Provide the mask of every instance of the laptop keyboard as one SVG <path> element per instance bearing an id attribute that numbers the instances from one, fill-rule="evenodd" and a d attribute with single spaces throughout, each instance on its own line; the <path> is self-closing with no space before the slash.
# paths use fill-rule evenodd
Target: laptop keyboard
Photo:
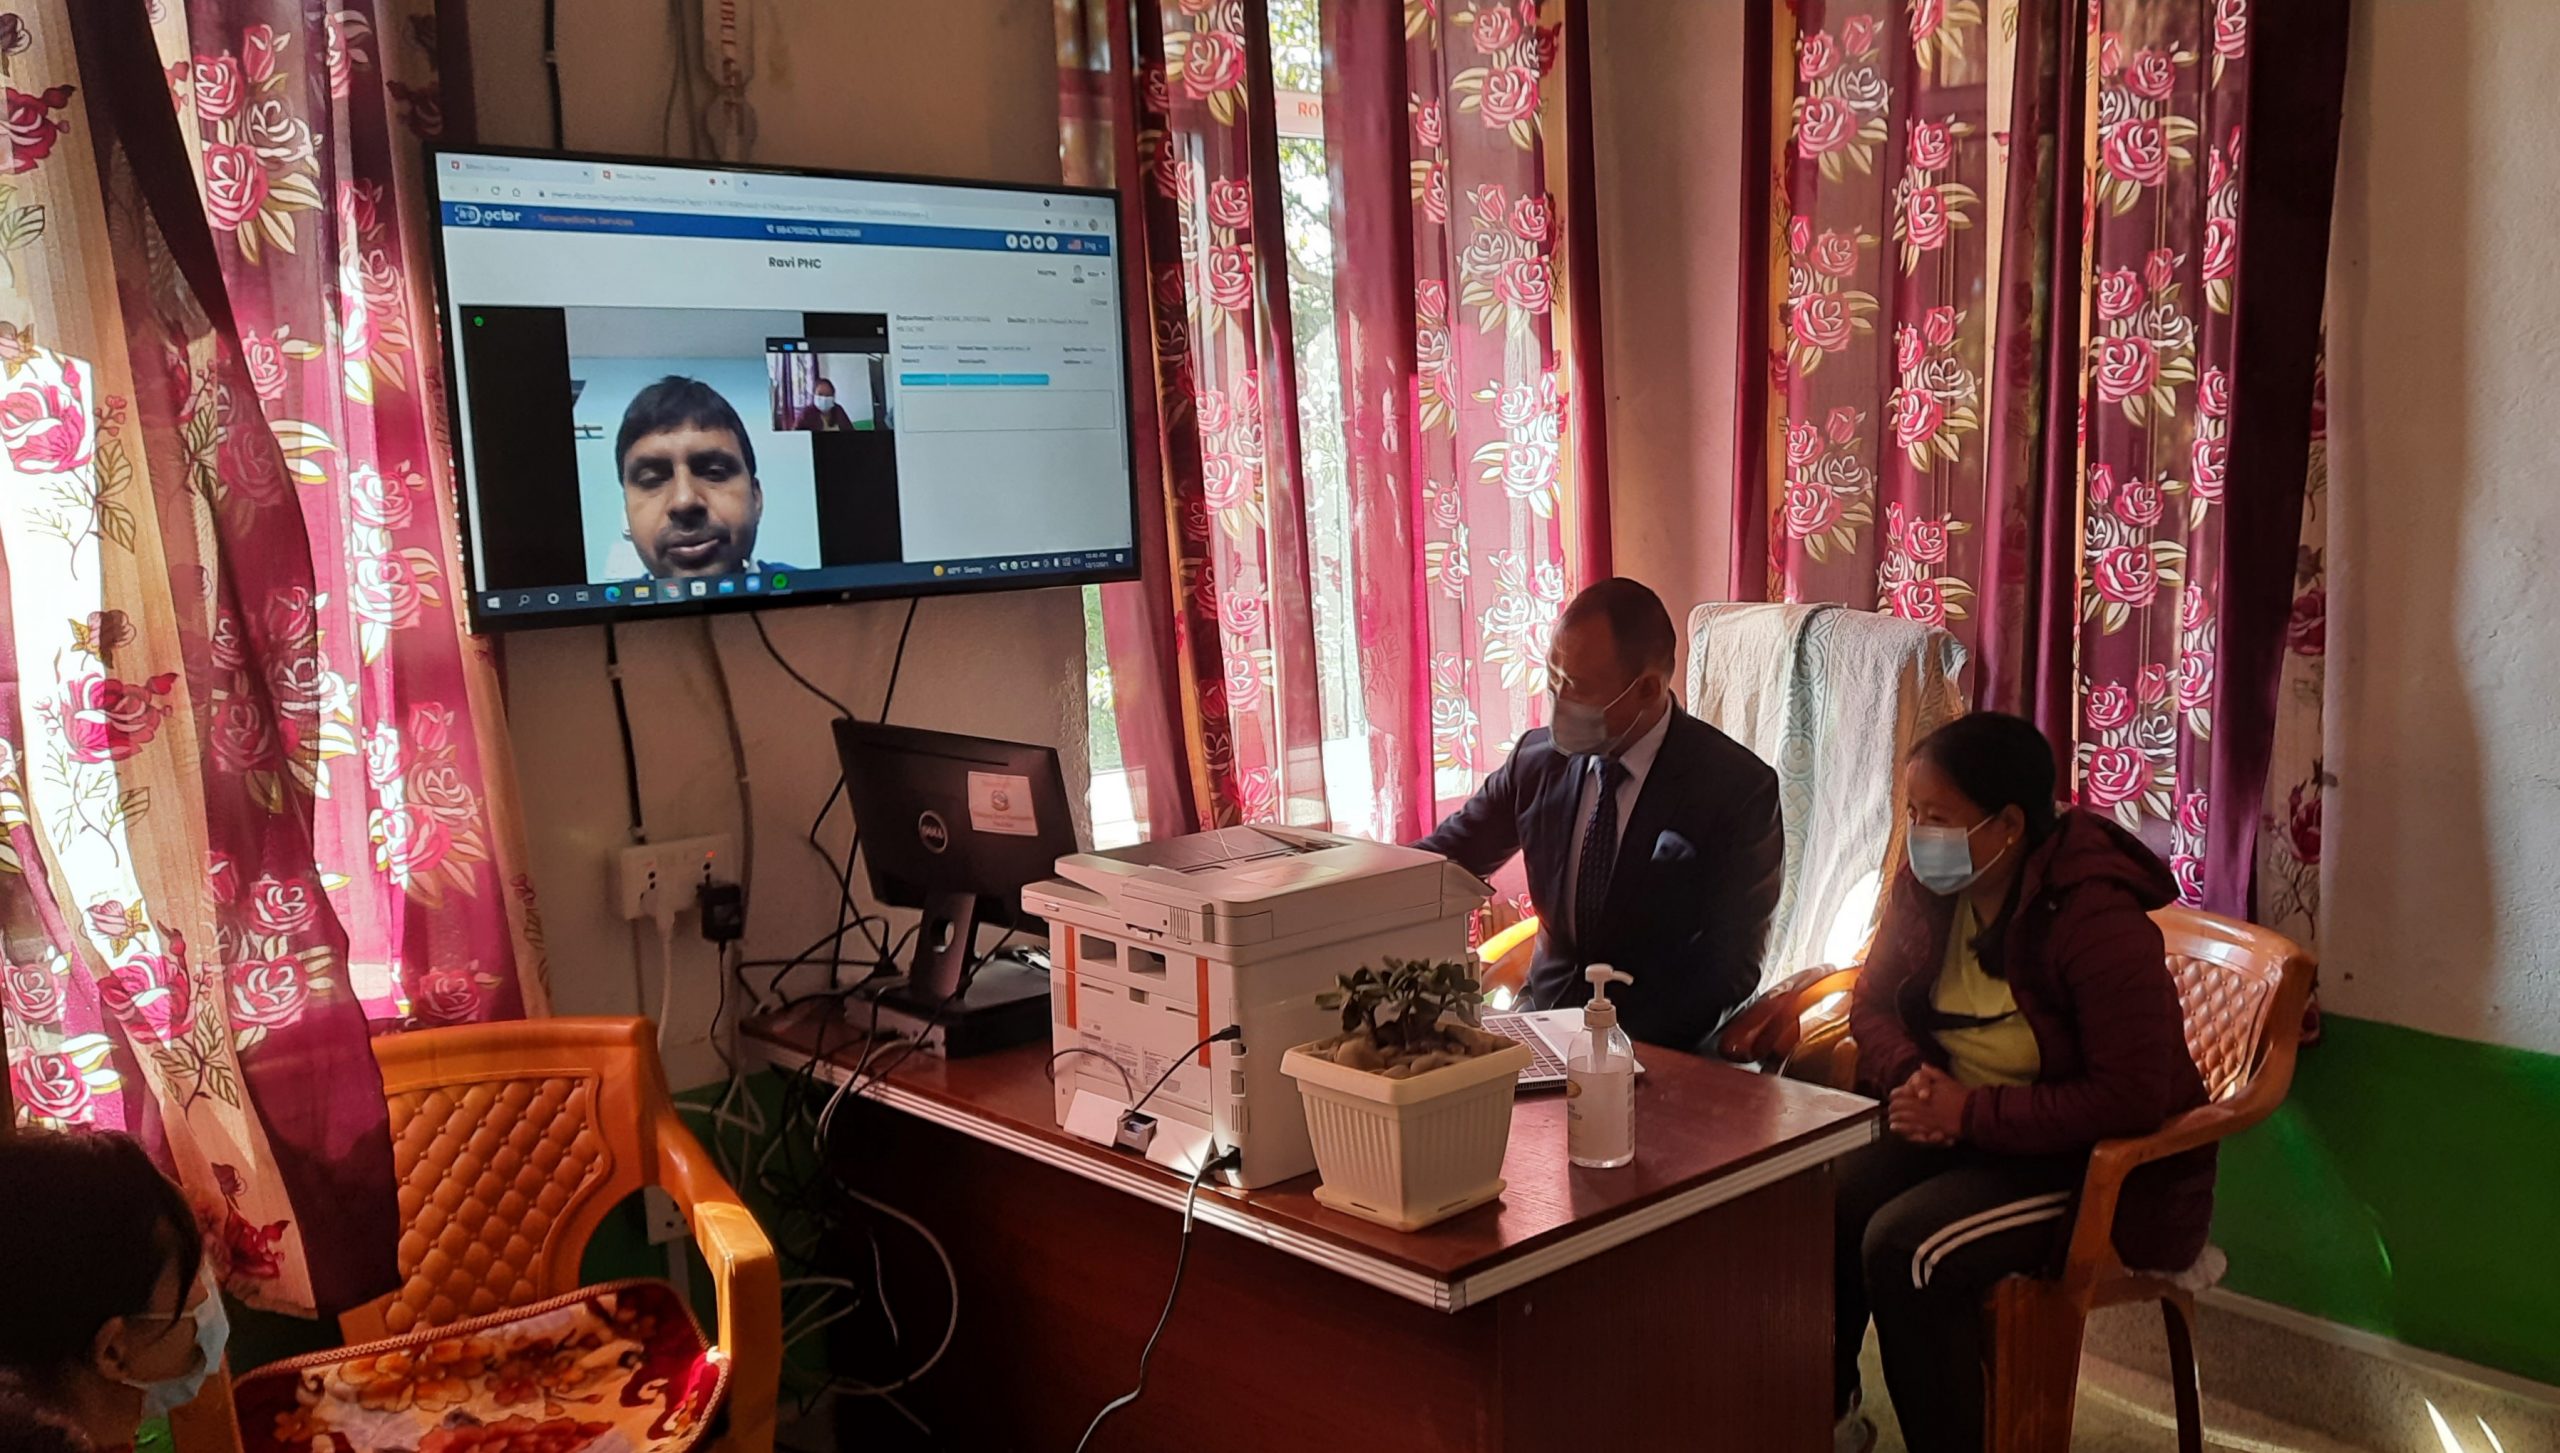
<path id="1" fill-rule="evenodd" d="M 1502 1035 L 1528 1047 L 1533 1055 L 1532 1063 L 1521 1071 L 1518 1078 L 1521 1084 L 1544 1084 L 1562 1080 L 1566 1074 L 1566 1065 L 1523 1016 L 1516 1014 L 1490 1014 L 1482 1017 L 1480 1027 L 1487 1032 Z"/>

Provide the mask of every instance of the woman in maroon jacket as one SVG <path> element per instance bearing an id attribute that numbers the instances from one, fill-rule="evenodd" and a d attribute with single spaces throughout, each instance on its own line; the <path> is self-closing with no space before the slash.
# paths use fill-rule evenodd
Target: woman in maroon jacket
<path id="1" fill-rule="evenodd" d="M 1976 1453 L 1983 1445 L 1984 1300 L 2000 1278 L 2054 1271 L 2090 1150 L 2102 1140 L 2147 1134 L 2207 1097 L 2185 1045 L 2183 1017 L 2152 911 L 2175 898 L 2172 876 L 2151 851 L 2109 819 L 2079 811 L 2056 813 L 2054 758 L 2040 730 L 2024 719 L 1986 711 L 1959 719 L 1921 741 L 1906 768 L 1911 863 L 1896 882 L 1874 950 L 1857 983 L 1851 1015 L 1863 1086 L 1888 1102 L 1888 1136 L 1844 1164 L 1837 1205 L 1836 1368 L 1841 1448 L 1864 1449 L 1875 1433 L 1859 1412 L 1858 1349 L 1871 1314 L 1877 1327 L 1887 1385 L 1912 1453 Z M 2120 1253 L 2137 1268 L 2184 1268 L 2203 1250 L 2210 1215 L 2215 1164 L 2210 1148 L 2148 1166 L 2127 1183 L 2114 1233 Z"/>

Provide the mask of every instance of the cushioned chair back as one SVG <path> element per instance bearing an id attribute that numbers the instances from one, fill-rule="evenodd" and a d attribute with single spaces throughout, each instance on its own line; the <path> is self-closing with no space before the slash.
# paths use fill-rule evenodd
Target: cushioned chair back
<path id="1" fill-rule="evenodd" d="M 378 1038 L 374 1043 L 388 1098 L 401 1219 L 398 1291 L 341 1319 L 351 1341 L 411 1332 L 542 1300 L 580 1287 L 580 1262 L 590 1234 L 616 1205 L 643 1185 L 657 1159 L 646 1129 L 667 1093 L 645 1020 L 565 1018 L 429 1030 Z"/>
<path id="2" fill-rule="evenodd" d="M 2211 1097 L 2220 1102 L 2245 1094 L 2266 1061 L 2272 1039 L 2272 1013 L 2289 964 L 2308 961 L 2302 949 L 2283 936 L 2265 928 L 2183 908 L 2165 908 L 2151 915 L 2163 931 L 2169 968 L 2175 980 L 2184 1014 L 2188 1047 Z"/>
<path id="3" fill-rule="evenodd" d="M 1835 605 L 1709 604 L 1696 607 L 1689 620 L 1688 709 L 1770 763 L 1779 777 L 1785 840 L 1781 893 L 1763 963 L 1762 988 L 1811 966 L 1852 963 L 1863 951 L 1901 847 L 1901 763 L 1913 742 L 1963 711 L 1959 677 L 1967 656 L 1960 641 L 1943 629 Z"/>

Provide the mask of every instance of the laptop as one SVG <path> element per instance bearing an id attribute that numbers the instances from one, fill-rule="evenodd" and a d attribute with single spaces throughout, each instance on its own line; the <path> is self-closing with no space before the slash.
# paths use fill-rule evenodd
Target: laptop
<path id="1" fill-rule="evenodd" d="M 1562 1088 L 1567 1078 L 1565 1058 L 1573 1037 L 1582 1027 L 1583 1014 L 1580 1008 L 1482 1015 L 1480 1027 L 1487 1032 L 1502 1035 L 1527 1046 L 1533 1052 L 1533 1061 L 1518 1074 L 1517 1087 L 1523 1091 Z M 1639 1076 L 1645 1072 L 1640 1060 L 1634 1067 Z"/>

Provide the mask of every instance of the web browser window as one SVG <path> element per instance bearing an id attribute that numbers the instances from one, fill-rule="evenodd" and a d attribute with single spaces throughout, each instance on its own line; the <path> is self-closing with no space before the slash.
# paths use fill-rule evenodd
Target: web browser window
<path id="1" fill-rule="evenodd" d="M 1089 581 L 1134 575 L 1134 512 L 1115 200 L 1108 195 L 478 152 L 437 152 L 432 158 L 474 621 L 496 627 L 695 605 Z"/>

